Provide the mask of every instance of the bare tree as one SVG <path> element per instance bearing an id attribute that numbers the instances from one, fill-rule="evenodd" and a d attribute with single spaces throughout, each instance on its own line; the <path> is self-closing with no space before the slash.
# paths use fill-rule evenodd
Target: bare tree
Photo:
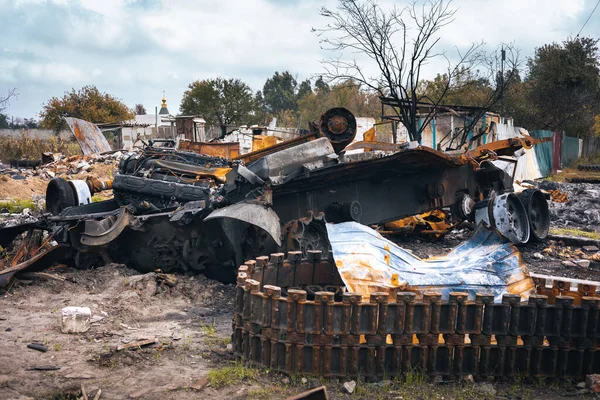
<path id="1" fill-rule="evenodd" d="M 330 21 L 325 28 L 315 30 L 321 39 L 322 48 L 336 52 L 336 56 L 322 62 L 326 70 L 325 77 L 330 80 L 343 80 L 352 79 L 388 100 L 397 118 L 406 127 L 411 140 L 420 141 L 422 132 L 443 103 L 445 93 L 455 84 L 460 71 L 483 62 L 486 58 L 482 53 L 483 43 L 473 43 L 466 51 L 460 52 L 457 48 L 457 55 L 452 63 L 445 52 L 438 52 L 435 48 L 440 40 L 440 30 L 454 20 L 455 10 L 450 8 L 450 1 L 442 0 L 427 0 L 421 5 L 415 3 L 403 9 L 393 8 L 389 10 L 382 9 L 375 0 L 340 0 L 337 9 L 333 11 L 323 7 L 320 13 Z M 423 67 L 438 57 L 445 60 L 447 80 L 439 98 L 432 100 L 419 94 L 418 88 Z M 349 60 L 343 57 L 349 53 L 360 54 L 375 66 L 376 76 L 370 76 L 365 68 L 355 59 Z"/>
<path id="2" fill-rule="evenodd" d="M 8 107 L 10 99 L 17 96 L 19 94 L 15 91 L 18 89 L 15 88 L 8 90 L 6 95 L 0 95 L 0 113 L 2 112 Z"/>
<path id="3" fill-rule="evenodd" d="M 451 132 L 453 135 L 446 150 L 454 150 L 467 147 L 486 133 L 486 128 L 474 133 L 474 128 L 485 114 L 490 111 L 496 111 L 503 115 L 503 100 L 508 89 L 513 83 L 519 79 L 519 70 L 522 66 L 523 62 L 520 56 L 520 50 L 511 43 L 502 45 L 493 52 L 480 52 L 477 63 L 480 68 L 475 72 L 478 78 L 488 83 L 489 89 L 478 100 L 478 106 L 470 108 L 468 119 L 464 119 L 462 127 L 457 128 L 457 132 Z M 451 109 L 451 106 L 440 106 L 441 109 Z M 471 89 L 467 83 L 466 90 Z"/>

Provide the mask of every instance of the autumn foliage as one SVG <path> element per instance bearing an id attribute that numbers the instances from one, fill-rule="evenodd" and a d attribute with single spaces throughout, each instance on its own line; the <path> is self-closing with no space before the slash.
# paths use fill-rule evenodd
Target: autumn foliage
<path id="1" fill-rule="evenodd" d="M 40 125 L 44 128 L 59 131 L 64 125 L 63 117 L 67 116 L 74 117 L 97 123 L 115 123 L 129 120 L 134 118 L 134 112 L 118 99 L 109 94 L 100 92 L 94 85 L 83 86 L 80 90 L 73 89 L 69 92 L 65 92 L 63 98 L 53 97 L 44 105 L 40 115 L 41 120 Z"/>

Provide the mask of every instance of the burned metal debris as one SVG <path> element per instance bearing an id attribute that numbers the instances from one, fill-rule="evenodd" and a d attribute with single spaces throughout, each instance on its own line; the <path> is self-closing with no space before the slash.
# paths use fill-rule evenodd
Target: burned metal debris
<path id="1" fill-rule="evenodd" d="M 485 292 L 494 296 L 498 302 L 504 293 L 517 294 L 526 300 L 532 292 L 534 285 L 516 247 L 508 242 L 495 231 L 480 225 L 469 240 L 444 256 L 423 260 L 382 237 L 374 230 L 360 224 L 348 222 L 340 224 L 327 224 L 327 230 L 337 270 L 343 281 L 347 291 L 360 294 L 367 301 L 371 293 L 399 289 L 423 292 L 428 291 L 437 291 L 445 301 L 452 292 L 466 292 L 472 300 L 477 293 Z"/>
<path id="2" fill-rule="evenodd" d="M 348 150 L 356 131 L 355 117 L 345 109 L 332 109 L 325 113 L 311 134 L 231 160 L 163 147 L 146 146 L 140 151 L 124 154 L 120 159 L 118 172 L 111 181 L 53 179 L 48 186 L 46 197 L 46 213 L 34 222 L 0 230 L 0 242 L 8 243 L 19 234 L 37 229 L 49 232 L 55 244 L 67 246 L 69 253 L 65 259 L 83 268 L 111 261 L 126 263 L 139 270 L 188 271 L 201 272 L 221 280 L 234 280 L 236 267 L 247 259 L 275 251 L 300 251 L 305 255 L 316 249 L 326 250 L 330 247 L 324 221 L 337 223 L 352 221 L 367 225 L 389 222 L 412 215 L 442 209 L 449 215 L 448 222 L 452 224 L 468 220 L 478 223 L 484 221 L 519 244 L 528 241 L 533 215 L 512 192 L 512 177 L 490 162 L 500 155 L 509 155 L 522 148 L 530 148 L 536 140 L 526 137 L 502 141 L 455 156 L 411 143 L 391 146 L 374 142 L 353 143 L 354 150 Z M 110 188 L 113 193 L 113 199 L 91 203 L 93 193 Z M 547 233 L 541 228 L 535 237 L 542 237 Z"/>
<path id="3" fill-rule="evenodd" d="M 64 119 L 82 148 L 83 154 L 86 155 L 97 153 L 109 152 L 112 150 L 107 140 L 98 127 L 92 123 L 81 119 L 70 117 L 65 117 Z"/>

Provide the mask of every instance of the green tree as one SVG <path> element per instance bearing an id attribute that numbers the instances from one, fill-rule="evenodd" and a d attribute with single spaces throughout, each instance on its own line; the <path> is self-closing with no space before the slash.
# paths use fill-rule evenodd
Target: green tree
<path id="1" fill-rule="evenodd" d="M 12 88 L 14 89 L 9 90 L 6 95 L 0 95 L 0 128 L 9 128 L 9 125 L 8 116 L 2 112 L 8 107 L 10 99 L 17 96 L 16 89 Z"/>
<path id="2" fill-rule="evenodd" d="M 355 116 L 379 119 L 381 112 L 381 105 L 378 96 L 375 94 L 361 89 L 360 85 L 350 80 L 334 85 L 326 90 L 318 90 L 307 94 L 300 99 L 298 103 L 299 107 L 299 117 L 302 124 L 319 121 L 320 117 L 327 109 L 335 107 L 343 107 L 352 112 Z"/>
<path id="3" fill-rule="evenodd" d="M 9 128 L 9 124 L 7 115 L 0 113 L 0 129 L 4 129 Z"/>
<path id="4" fill-rule="evenodd" d="M 250 87 L 239 79 L 229 79 L 217 78 L 215 79 L 199 80 L 189 84 L 188 89 L 184 92 L 180 107 L 181 114 L 191 115 L 200 115 L 206 120 L 208 124 L 220 125 L 224 135 L 229 125 L 240 125 L 253 123 L 256 119 L 256 102 Z"/>
<path id="5" fill-rule="evenodd" d="M 71 92 L 66 92 L 62 98 L 52 97 L 43 107 L 40 117 L 40 126 L 47 129 L 52 129 L 58 132 L 63 128 L 64 121 L 63 117 L 67 116 L 74 117 L 97 123 L 116 123 L 128 120 L 134 118 L 134 112 L 118 99 L 109 94 L 100 92 L 94 85 L 87 85 L 78 90 L 72 89 Z"/>
<path id="6" fill-rule="evenodd" d="M 449 105 L 487 107 L 487 101 L 494 89 L 491 87 L 488 79 L 480 76 L 470 68 L 463 67 L 458 71 L 453 79 L 449 81 L 448 74 L 439 74 L 432 80 L 421 81 L 417 89 L 422 99 L 431 103 L 441 103 Z"/>
<path id="7" fill-rule="evenodd" d="M 275 74 L 265 82 L 262 93 L 267 110 L 272 114 L 276 114 L 283 110 L 288 110 L 297 111 L 297 95 L 296 91 L 297 87 L 297 81 L 288 71 L 282 72 L 284 73 L 275 72 Z"/>
<path id="8" fill-rule="evenodd" d="M 512 85 L 508 88 L 503 101 L 503 115 L 512 117 L 515 125 L 532 130 L 540 127 L 536 121 L 537 107 L 529 99 L 532 88 L 532 81 L 522 80 L 518 73 L 516 78 Z"/>
<path id="9" fill-rule="evenodd" d="M 530 85 L 530 89 L 527 94 L 530 101 L 533 105 L 533 114 L 531 118 L 535 128 L 558 130 L 563 130 L 571 135 L 586 136 L 591 134 L 594 121 L 594 116 L 598 113 L 600 101 L 600 65 L 598 44 L 599 40 L 587 37 L 570 38 L 561 44 L 552 43 L 536 49 L 535 56 L 528 61 L 529 73 L 526 79 Z"/>
<path id="10" fill-rule="evenodd" d="M 329 85 L 324 81 L 322 76 L 320 76 L 315 82 L 315 90 L 318 92 L 328 92 L 330 89 Z"/>
<path id="11" fill-rule="evenodd" d="M 264 124 L 264 125 L 268 124 L 272 116 L 269 114 L 261 91 L 260 90 L 255 93 L 254 99 L 255 105 L 255 116 L 254 121 L 258 124 Z"/>
<path id="12" fill-rule="evenodd" d="M 298 90 L 297 97 L 298 101 L 300 99 L 306 95 L 312 92 L 312 87 L 310 79 L 307 79 L 300 83 Z"/>
<path id="13" fill-rule="evenodd" d="M 146 109 L 145 108 L 142 104 L 136 104 L 134 107 L 134 111 L 136 115 L 146 115 L 147 113 Z"/>

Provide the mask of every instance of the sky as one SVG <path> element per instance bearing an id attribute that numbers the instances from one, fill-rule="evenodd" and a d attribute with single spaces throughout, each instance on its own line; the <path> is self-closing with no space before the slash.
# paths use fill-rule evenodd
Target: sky
<path id="1" fill-rule="evenodd" d="M 276 71 L 290 71 L 300 81 L 323 72 L 321 61 L 332 54 L 322 49 L 313 28 L 323 28 L 328 21 L 318 13 L 321 6 L 336 8 L 337 0 L 0 0 L 0 95 L 15 87 L 19 96 L 11 101 L 6 113 L 15 117 L 37 118 L 44 103 L 54 96 L 62 96 L 64 92 L 90 84 L 120 99 L 130 107 L 141 102 L 151 114 L 165 92 L 171 114 L 178 113 L 182 95 L 188 84 L 196 80 L 220 77 L 241 79 L 255 91 L 261 90 L 264 83 Z M 493 49 L 504 43 L 514 43 L 524 57 L 532 56 L 536 47 L 576 36 L 596 4 L 596 0 L 454 0 L 450 6 L 456 10 L 454 22 L 442 29 L 437 49 L 451 56 L 455 51 L 468 48 L 471 43 L 483 41 L 488 49 Z M 600 6 L 582 31 L 581 36 L 600 37 Z M 446 63 L 441 59 L 426 66 L 424 78 L 432 78 L 438 72 L 444 72 Z M 406 5 L 406 1 L 380 0 L 381 7 Z"/>

